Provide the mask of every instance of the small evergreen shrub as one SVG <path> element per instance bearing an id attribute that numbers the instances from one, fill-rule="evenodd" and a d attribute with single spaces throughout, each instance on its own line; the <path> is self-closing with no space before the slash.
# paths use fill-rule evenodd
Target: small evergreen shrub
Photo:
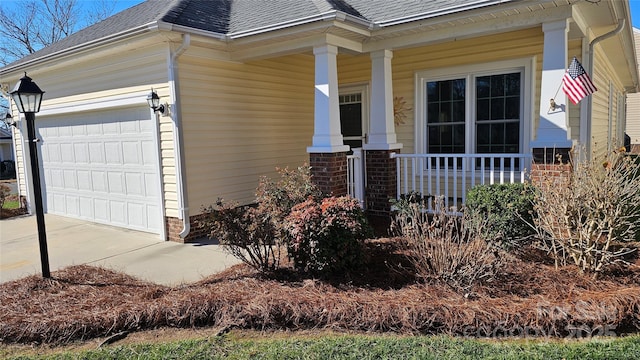
<path id="1" fill-rule="evenodd" d="M 363 260 L 362 241 L 371 235 L 372 231 L 360 206 L 358 200 L 348 197 L 331 197 L 323 199 L 319 202 L 311 197 L 306 201 L 294 206 L 289 216 L 285 218 L 284 225 L 287 242 L 288 253 L 292 260 L 296 269 L 319 275 L 328 275 L 353 271 L 361 265 Z"/>
<path id="2" fill-rule="evenodd" d="M 405 213 L 411 211 L 412 206 L 416 205 L 424 210 L 428 209 L 429 202 L 432 201 L 433 197 L 432 195 L 424 195 L 417 191 L 410 191 L 409 193 L 401 194 L 399 199 L 389 199 L 394 213 Z"/>
<path id="3" fill-rule="evenodd" d="M 517 183 L 515 184 L 502 184 L 480 185 L 473 187 L 468 193 L 466 200 L 465 217 L 476 225 L 483 224 L 483 236 L 489 241 L 498 241 L 502 247 L 508 250 L 523 244 L 524 240 L 536 233 L 531 225 L 533 221 L 533 202 L 535 198 L 535 191 L 530 185 Z"/>

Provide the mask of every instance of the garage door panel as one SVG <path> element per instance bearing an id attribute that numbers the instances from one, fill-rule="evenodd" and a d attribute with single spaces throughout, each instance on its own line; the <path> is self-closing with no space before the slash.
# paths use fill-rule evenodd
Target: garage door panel
<path id="1" fill-rule="evenodd" d="M 159 205 L 160 201 L 158 160 L 155 145 L 155 126 L 150 118 L 148 108 L 140 108 L 77 114 L 61 117 L 38 118 L 39 134 L 43 139 L 41 145 L 47 212 L 55 213 L 138 230 L 160 232 L 163 225 Z"/>
<path id="2" fill-rule="evenodd" d="M 66 214 L 71 215 L 75 216 L 73 217 L 77 217 L 80 215 L 79 212 L 79 200 L 77 196 L 67 195 L 65 197 L 65 210 Z"/>
<path id="3" fill-rule="evenodd" d="M 105 159 L 104 144 L 101 142 L 88 142 L 89 152 L 89 163 L 97 165 L 103 164 L 105 163 Z"/>
<path id="4" fill-rule="evenodd" d="M 105 160 L 105 164 L 111 164 L 115 165 L 122 164 L 121 144 L 118 142 L 104 142 Z"/>
<path id="5" fill-rule="evenodd" d="M 59 149 L 61 156 L 61 161 L 65 163 L 75 163 L 74 148 L 73 144 L 69 143 L 62 143 L 64 144 L 60 144 L 60 148 Z"/>
<path id="6" fill-rule="evenodd" d="M 94 204 L 94 213 L 95 219 L 104 222 L 108 222 L 109 220 L 109 210 L 108 201 L 105 199 L 97 198 L 93 200 Z"/>
<path id="7" fill-rule="evenodd" d="M 79 196 L 79 214 L 81 218 L 88 219 L 93 219 L 94 217 L 94 206 L 93 199 L 89 197 Z"/>

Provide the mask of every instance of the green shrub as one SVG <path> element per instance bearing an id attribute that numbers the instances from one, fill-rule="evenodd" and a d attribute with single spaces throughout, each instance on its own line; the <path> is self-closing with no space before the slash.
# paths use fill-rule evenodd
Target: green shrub
<path id="1" fill-rule="evenodd" d="M 363 260 L 362 241 L 373 233 L 357 200 L 349 197 L 330 197 L 318 202 L 312 198 L 300 204 L 294 206 L 289 216 L 285 218 L 284 226 L 287 236 L 288 254 L 293 259 L 295 269 L 321 275 L 328 275 L 353 271 L 361 265 Z"/>
<path id="2" fill-rule="evenodd" d="M 424 210 L 428 209 L 429 202 L 434 198 L 432 195 L 424 195 L 417 191 L 410 191 L 409 193 L 401 194 L 399 199 L 389 199 L 394 213 L 396 214 L 401 213 L 405 213 L 410 212 L 412 207 L 416 205 Z"/>
<path id="3" fill-rule="evenodd" d="M 533 213 L 534 189 L 527 184 L 502 184 L 480 185 L 476 186 L 470 190 L 467 196 L 465 214 L 468 220 L 475 224 L 484 223 L 482 235 L 489 241 L 498 241 L 504 249 L 510 249 L 522 245 L 523 241 L 535 233 L 531 225 Z"/>

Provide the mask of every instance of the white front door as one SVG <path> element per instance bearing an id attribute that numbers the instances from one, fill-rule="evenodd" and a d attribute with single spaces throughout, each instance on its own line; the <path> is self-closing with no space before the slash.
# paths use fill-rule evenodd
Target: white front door
<path id="1" fill-rule="evenodd" d="M 132 107 L 119 109 L 39 117 L 37 122 L 38 136 L 41 140 L 40 153 L 42 157 L 42 186 L 46 212 L 132 229 L 156 233 L 160 233 L 163 225 L 160 203 L 158 152 L 155 143 L 155 129 L 148 107 Z"/>

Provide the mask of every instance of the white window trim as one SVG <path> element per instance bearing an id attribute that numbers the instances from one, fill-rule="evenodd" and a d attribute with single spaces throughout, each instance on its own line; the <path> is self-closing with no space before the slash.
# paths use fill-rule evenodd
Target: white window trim
<path id="1" fill-rule="evenodd" d="M 427 149 L 426 128 L 426 93 L 426 83 L 432 81 L 456 79 L 465 78 L 467 83 L 465 96 L 467 100 L 465 106 L 465 148 L 467 153 L 475 153 L 475 139 L 470 135 L 476 133 L 473 129 L 475 116 L 475 95 L 471 96 L 474 89 L 475 77 L 520 71 L 522 75 L 522 103 L 521 107 L 522 123 L 520 130 L 520 153 L 531 153 L 530 144 L 533 127 L 535 97 L 534 82 L 535 57 L 518 59 L 435 69 L 415 72 L 415 117 L 416 121 L 414 126 L 415 148 L 416 153 L 425 154 Z"/>

